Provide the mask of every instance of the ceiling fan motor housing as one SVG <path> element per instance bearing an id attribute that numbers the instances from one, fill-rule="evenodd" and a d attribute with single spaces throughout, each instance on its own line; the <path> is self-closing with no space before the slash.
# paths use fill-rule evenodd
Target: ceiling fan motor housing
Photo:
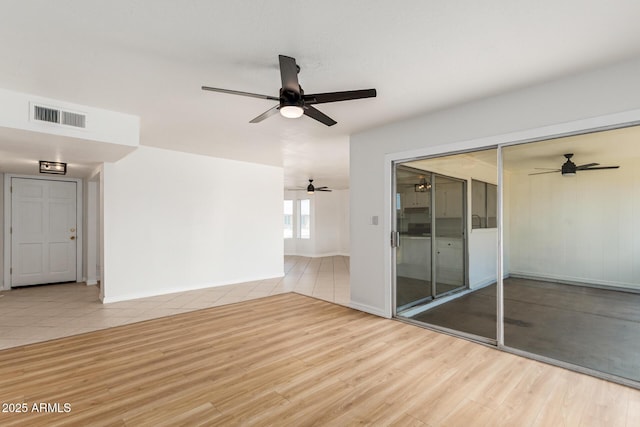
<path id="1" fill-rule="evenodd" d="M 562 166 L 561 171 L 563 176 L 568 174 L 571 175 L 576 173 L 577 168 L 575 164 L 570 160 L 568 159 Z"/>
<path id="2" fill-rule="evenodd" d="M 279 95 L 280 101 L 280 107 L 289 106 L 303 107 L 304 103 L 304 92 L 301 87 L 299 93 L 289 90 L 282 88 Z"/>

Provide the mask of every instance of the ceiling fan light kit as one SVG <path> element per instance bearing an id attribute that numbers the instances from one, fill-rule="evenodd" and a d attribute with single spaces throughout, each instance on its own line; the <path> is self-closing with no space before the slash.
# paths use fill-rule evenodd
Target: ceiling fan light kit
<path id="1" fill-rule="evenodd" d="M 290 118 L 297 118 L 301 117 L 304 113 L 304 112 L 303 108 L 297 106 L 293 106 L 287 105 L 288 106 L 284 106 L 279 109 L 280 113 L 283 117 Z"/>
<path id="2" fill-rule="evenodd" d="M 206 86 L 202 86 L 202 90 L 252 97 L 280 102 L 273 107 L 251 120 L 250 123 L 258 123 L 275 114 L 279 111 L 282 116 L 288 118 L 298 118 L 305 115 L 328 126 L 334 126 L 337 122 L 312 106 L 317 104 L 377 97 L 376 89 L 355 90 L 305 95 L 299 83 L 297 74 L 301 70 L 294 58 L 279 54 L 279 61 L 282 86 L 278 97 Z"/>

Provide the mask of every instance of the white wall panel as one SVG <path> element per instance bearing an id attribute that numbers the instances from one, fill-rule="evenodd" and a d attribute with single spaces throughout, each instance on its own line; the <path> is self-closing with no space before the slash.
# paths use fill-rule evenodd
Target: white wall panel
<path id="1" fill-rule="evenodd" d="M 626 155 L 620 158 L 620 169 L 588 172 L 579 172 L 575 178 L 564 178 L 558 174 L 530 176 L 525 173 L 513 174 L 509 177 L 512 186 L 507 198 L 511 212 L 510 227 L 512 231 L 511 248 L 511 274 L 640 289 L 640 278 L 638 267 L 640 260 L 640 220 L 636 211 L 640 194 L 640 158 L 630 158 Z"/>
<path id="2" fill-rule="evenodd" d="M 103 265 L 105 302 L 283 276 L 282 202 L 283 198 L 283 172 L 281 168 L 215 158 L 142 146 L 135 152 L 116 163 L 104 165 L 102 176 L 104 260 Z M 260 191 L 253 191 L 256 182 L 260 182 Z"/>

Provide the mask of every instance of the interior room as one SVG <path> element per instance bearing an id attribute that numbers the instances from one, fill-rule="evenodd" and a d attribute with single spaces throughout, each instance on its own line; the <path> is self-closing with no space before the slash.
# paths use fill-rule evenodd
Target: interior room
<path id="1" fill-rule="evenodd" d="M 136 425 L 431 425 L 585 425 L 640 426 L 640 383 L 636 341 L 638 268 L 638 166 L 636 127 L 640 125 L 640 3 L 631 0 L 538 2 L 408 0 L 404 2 L 143 0 L 127 2 L 3 0 L 0 21 L 0 317 L 0 425 Z"/>

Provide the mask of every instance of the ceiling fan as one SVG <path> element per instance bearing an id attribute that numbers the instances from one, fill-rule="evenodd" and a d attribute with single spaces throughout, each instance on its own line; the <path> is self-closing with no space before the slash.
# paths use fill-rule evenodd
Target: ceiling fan
<path id="1" fill-rule="evenodd" d="M 563 176 L 571 177 L 576 175 L 577 171 L 601 170 L 604 169 L 616 169 L 620 166 L 599 166 L 599 163 L 590 163 L 578 166 L 570 160 L 572 159 L 574 153 L 563 154 L 566 159 L 567 159 L 560 169 L 536 168 L 534 169 L 548 169 L 547 171 L 543 172 L 532 173 L 528 175 L 535 175 L 561 172 Z"/>
<path id="2" fill-rule="evenodd" d="M 258 123 L 275 114 L 279 111 L 282 116 L 289 118 L 298 118 L 304 114 L 328 126 L 334 126 L 337 122 L 312 106 L 317 104 L 376 97 L 376 90 L 372 89 L 310 94 L 306 95 L 299 84 L 297 75 L 300 69 L 294 58 L 279 54 L 279 62 L 282 85 L 278 97 L 218 88 L 202 86 L 203 90 L 211 91 L 276 101 L 280 103 L 251 120 L 250 123 Z"/>
<path id="3" fill-rule="evenodd" d="M 312 194 L 316 191 L 318 191 L 331 192 L 332 190 L 325 186 L 321 187 L 315 187 L 313 184 L 313 179 L 309 179 L 309 184 L 307 187 L 307 192 L 308 194 Z"/>

